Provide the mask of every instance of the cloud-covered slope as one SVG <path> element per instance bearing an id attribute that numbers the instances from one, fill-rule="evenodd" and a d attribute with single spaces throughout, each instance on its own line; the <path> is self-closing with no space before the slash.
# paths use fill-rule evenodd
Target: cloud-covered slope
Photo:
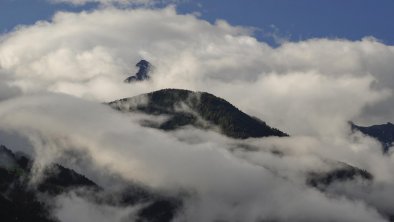
<path id="1" fill-rule="evenodd" d="M 38 221 L 49 222 L 58 221 L 53 213 L 53 211 L 56 207 L 53 195 L 57 195 L 78 188 L 89 188 L 96 189 L 97 185 L 85 177 L 72 170 L 63 167 L 59 165 L 54 165 L 47 168 L 39 181 L 32 183 L 33 171 L 32 167 L 33 161 L 24 155 L 14 153 L 6 147 L 1 145 L 0 148 L 0 204 L 1 208 L 0 219 L 3 221 Z M 50 194 L 46 198 L 45 194 Z"/>
<path id="2" fill-rule="evenodd" d="M 102 189 L 96 184 L 84 176 L 72 170 L 57 164 L 46 167 L 39 179 L 34 181 L 35 174 L 33 163 L 35 161 L 23 154 L 16 154 L 4 146 L 0 146 L 0 203 L 1 209 L 0 216 L 0 220 L 5 221 L 16 221 L 25 222 L 34 221 L 51 222 L 60 221 L 57 214 L 58 208 L 62 208 L 60 200 L 69 196 L 76 195 L 76 198 L 82 198 L 94 205 L 101 205 L 111 207 L 136 207 L 134 215 L 129 215 L 131 220 L 140 221 L 160 222 L 171 221 L 182 207 L 181 201 L 175 197 L 162 196 L 136 184 L 129 183 L 125 188 L 114 191 Z"/>

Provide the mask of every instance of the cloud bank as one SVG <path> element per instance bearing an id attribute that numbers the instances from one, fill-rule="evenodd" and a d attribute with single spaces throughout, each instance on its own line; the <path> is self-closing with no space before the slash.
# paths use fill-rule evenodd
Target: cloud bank
<path id="1" fill-rule="evenodd" d="M 73 13 L 61 12 L 56 14 L 51 22 L 39 22 L 33 26 L 23 27 L 2 37 L 0 48 L 0 58 L 1 72 L 13 76 L 7 83 L 19 87 L 26 93 L 41 91 L 60 92 L 98 101 L 109 101 L 123 97 L 127 97 L 162 88 L 182 88 L 211 92 L 228 100 L 248 112 L 259 117 L 292 134 L 301 134 L 310 133 L 320 130 L 314 124 L 320 125 L 316 118 L 323 118 L 327 121 L 341 122 L 357 119 L 364 123 L 394 120 L 393 113 L 384 108 L 394 100 L 390 93 L 394 83 L 391 77 L 394 68 L 391 61 L 394 57 L 393 48 L 370 38 L 354 42 L 343 40 L 313 39 L 296 43 L 288 42 L 275 49 L 251 37 L 247 29 L 232 26 L 223 21 L 211 24 L 192 15 L 178 15 L 173 7 L 159 10 L 148 10 L 144 9 L 128 10 L 106 9 L 91 12 Z M 131 86 L 121 83 L 127 74 L 135 73 L 134 64 L 142 58 L 150 60 L 157 68 L 152 81 Z M 301 122 L 305 129 L 299 128 Z M 291 118 L 297 112 L 297 118 Z"/>
<path id="2" fill-rule="evenodd" d="M 393 121 L 392 103 L 394 47 L 370 38 L 354 41 L 335 39 L 312 39 L 300 42 L 286 42 L 276 48 L 252 38 L 250 30 L 221 21 L 211 24 L 192 15 L 179 15 L 172 6 L 162 9 L 120 9 L 108 8 L 82 13 L 59 12 L 49 21 L 41 21 L 31 26 L 21 27 L 0 37 L 0 130 L 0 141 L 7 141 L 11 147 L 16 142 L 3 135 L 19 135 L 33 148 L 25 151 L 35 156 L 37 168 L 62 160 L 69 150 L 87 153 L 93 166 L 89 169 L 76 163 L 68 167 L 76 168 L 105 187 L 110 183 L 101 172 L 119 176 L 128 181 L 137 181 L 158 191 L 174 193 L 186 190 L 193 195 L 185 199 L 185 208 L 177 221 L 387 221 L 385 216 L 392 211 L 392 199 L 385 202 L 378 201 L 381 196 L 391 196 L 394 179 L 392 155 L 382 156 L 378 142 L 358 134 L 351 134 L 346 122 L 353 119 L 366 123 L 377 121 Z M 226 138 L 212 132 L 188 129 L 170 134 L 142 127 L 138 123 L 138 116 L 123 115 L 100 103 L 132 96 L 163 88 L 182 88 L 209 92 L 228 100 L 238 107 L 293 135 L 291 138 L 272 138 L 237 141 Z M 356 190 L 349 190 L 345 184 L 332 185 L 329 196 L 305 185 L 306 174 L 312 171 L 325 172 L 336 167 L 326 162 L 344 162 L 369 171 L 375 176 L 372 186 L 358 181 L 348 182 Z M 143 58 L 149 60 L 156 68 L 150 81 L 128 84 L 122 83 L 125 78 L 136 71 L 134 64 Z M 57 213 L 65 222 L 79 219 L 66 217 L 74 211 L 73 202 L 94 212 L 102 210 L 76 197 L 66 197 L 60 200 L 64 207 Z M 129 210 L 109 208 L 106 215 L 124 215 Z M 240 149 L 240 142 L 257 148 L 252 152 Z M 78 215 L 88 221 L 94 220 L 88 215 Z M 279 150 L 284 156 L 274 155 L 271 150 Z M 370 189 L 366 195 L 362 189 Z M 81 4 L 87 1 L 74 1 Z"/>
<path id="3" fill-rule="evenodd" d="M 175 193 L 186 190 L 193 195 L 186 199 L 184 213 L 177 219 L 189 221 L 213 221 L 221 219 L 228 221 L 254 221 L 274 219 L 281 221 L 302 221 L 309 220 L 332 221 L 385 221 L 376 209 L 360 200 L 351 200 L 344 197 L 329 197 L 305 185 L 305 173 L 311 170 L 324 171 L 332 167 L 324 163 L 323 158 L 341 159 L 369 170 L 375 173 L 373 166 L 363 165 L 363 158 L 367 158 L 367 163 L 374 164 L 373 160 L 381 155 L 374 146 L 357 152 L 337 147 L 330 143 L 308 138 L 309 142 L 297 137 L 284 139 L 273 138 L 265 140 L 252 140 L 246 143 L 259 147 L 256 152 L 241 151 L 230 152 L 229 146 L 237 146 L 238 141 L 231 140 L 218 135 L 203 131 L 193 133 L 201 137 L 201 142 L 195 143 L 182 142 L 179 135 L 169 135 L 163 132 L 139 126 L 136 121 L 103 105 L 63 95 L 39 95 L 20 98 L 3 102 L 0 111 L 0 125 L 2 130 L 17 133 L 27 138 L 33 146 L 36 167 L 42 167 L 59 160 L 69 151 L 87 152 L 96 170 L 118 175 L 129 181 L 136 181 L 163 192 Z M 65 212 L 60 210 L 59 215 L 65 216 L 70 209 L 70 200 L 88 207 L 87 212 L 92 212 L 92 206 L 79 198 L 66 198 L 62 202 L 65 206 Z M 286 157 L 279 157 L 268 151 L 276 146 Z M 88 221 L 95 215 L 76 215 L 77 218 L 84 218 Z M 82 172 L 90 178 L 95 178 L 99 173 Z M 385 161 L 388 166 L 392 166 L 392 159 Z M 340 145 L 352 145 L 347 141 L 342 141 Z M 115 215 L 124 211 L 112 209 Z M 194 135 L 189 130 L 183 134 Z M 115 186 L 109 182 L 106 186 Z"/>

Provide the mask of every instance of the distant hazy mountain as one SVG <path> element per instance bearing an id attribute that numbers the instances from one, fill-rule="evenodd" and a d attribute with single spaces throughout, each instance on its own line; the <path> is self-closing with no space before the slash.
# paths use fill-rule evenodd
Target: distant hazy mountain
<path id="1" fill-rule="evenodd" d="M 364 126 L 360 126 L 353 124 L 355 123 L 350 123 L 352 128 L 352 130 L 357 130 L 361 132 L 378 140 L 382 144 L 384 151 L 386 153 L 393 144 L 394 140 L 394 126 L 392 123 L 388 122 L 388 123 L 380 125 Z"/>
<path id="2" fill-rule="evenodd" d="M 330 184 L 338 182 L 343 182 L 353 180 L 364 180 L 368 181 L 373 180 L 373 175 L 367 171 L 344 163 L 339 162 L 335 164 L 335 168 L 327 172 L 312 172 L 308 174 L 307 180 L 307 184 L 320 190 L 324 191 Z"/>
<path id="3" fill-rule="evenodd" d="M 108 103 L 111 107 L 124 112 L 141 112 L 152 115 L 166 115 L 170 118 L 160 124 L 150 123 L 148 121 L 147 125 L 165 130 L 173 130 L 185 126 L 190 125 L 201 128 L 218 128 L 220 132 L 229 137 L 243 139 L 251 137 L 288 136 L 287 134 L 269 126 L 264 122 L 243 112 L 225 100 L 208 93 L 202 92 L 195 92 L 187 90 L 177 89 L 165 89 L 138 96 L 115 101 Z"/>

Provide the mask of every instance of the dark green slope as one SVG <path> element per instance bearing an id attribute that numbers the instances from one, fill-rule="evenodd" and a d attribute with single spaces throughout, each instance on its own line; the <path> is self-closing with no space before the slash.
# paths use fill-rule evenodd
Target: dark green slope
<path id="1" fill-rule="evenodd" d="M 172 130 L 183 126 L 190 125 L 202 128 L 218 127 L 224 135 L 234 138 L 243 139 L 251 137 L 257 138 L 258 137 L 278 136 L 281 137 L 289 135 L 269 126 L 264 122 L 243 112 L 225 100 L 208 93 L 202 92 L 195 92 L 187 90 L 177 89 L 164 89 L 135 97 L 127 98 L 108 103 L 112 107 L 123 112 L 137 111 L 153 115 L 160 115 L 164 114 L 170 116 L 170 118 L 156 127 L 165 130 Z"/>

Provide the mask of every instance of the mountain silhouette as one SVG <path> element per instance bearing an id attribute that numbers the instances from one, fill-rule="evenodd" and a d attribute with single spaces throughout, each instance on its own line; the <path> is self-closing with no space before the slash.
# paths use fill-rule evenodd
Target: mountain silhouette
<path id="1" fill-rule="evenodd" d="M 383 149 L 383 152 L 387 152 L 393 144 L 394 140 L 394 124 L 393 124 L 389 122 L 385 124 L 368 126 L 359 126 L 351 122 L 350 121 L 351 129 L 354 131 L 359 131 L 366 135 L 367 135 L 374 138 L 379 141 L 382 145 Z"/>
<path id="2" fill-rule="evenodd" d="M 229 137 L 240 139 L 274 136 L 282 137 L 288 135 L 280 130 L 270 127 L 263 121 L 255 117 L 250 116 L 237 108 L 225 100 L 205 92 L 196 92 L 180 89 L 164 89 L 161 90 L 133 97 L 110 102 L 109 105 L 115 109 L 125 112 L 140 112 L 152 115 L 165 115 L 170 117 L 166 121 L 158 125 L 152 122 L 147 122 L 146 125 L 152 127 L 164 130 L 174 130 L 188 125 L 205 129 L 219 128 L 221 133 Z"/>

